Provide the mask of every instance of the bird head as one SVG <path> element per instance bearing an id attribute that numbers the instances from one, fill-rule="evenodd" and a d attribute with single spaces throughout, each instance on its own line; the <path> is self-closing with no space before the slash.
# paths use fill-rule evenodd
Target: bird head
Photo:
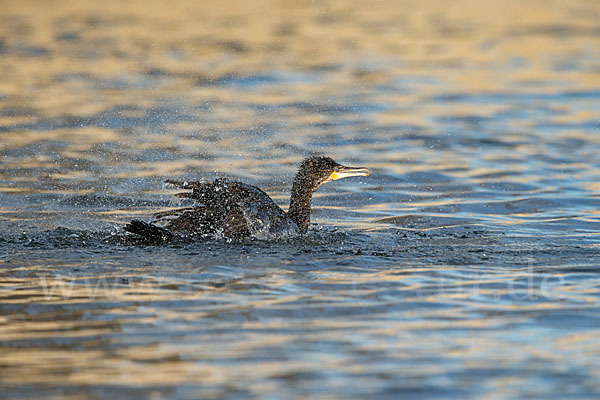
<path id="1" fill-rule="evenodd" d="M 348 177 L 359 176 L 368 176 L 370 172 L 367 168 L 359 167 L 350 167 L 341 165 L 329 157 L 314 156 L 308 158 L 303 161 L 300 167 L 299 174 L 304 179 L 308 180 L 312 186 L 313 191 L 323 184 L 332 181 Z"/>

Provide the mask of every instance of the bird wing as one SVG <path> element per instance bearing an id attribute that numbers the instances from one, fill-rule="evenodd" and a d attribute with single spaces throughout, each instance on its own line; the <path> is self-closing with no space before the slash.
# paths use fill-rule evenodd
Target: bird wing
<path id="1" fill-rule="evenodd" d="M 169 220 L 166 228 L 176 231 L 202 235 L 212 235 L 220 233 L 227 237 L 239 238 L 243 237 L 277 233 L 282 230 L 296 227 L 287 215 L 266 193 L 257 187 L 222 178 L 214 181 L 197 182 L 165 181 L 169 184 L 188 191 L 175 194 L 177 197 L 192 199 L 198 202 L 199 206 L 168 211 L 154 215 L 160 220 Z"/>

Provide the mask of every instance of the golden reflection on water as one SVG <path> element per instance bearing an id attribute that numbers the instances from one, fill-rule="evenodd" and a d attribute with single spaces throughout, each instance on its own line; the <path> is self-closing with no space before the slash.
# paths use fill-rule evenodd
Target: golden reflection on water
<path id="1" fill-rule="evenodd" d="M 421 395 L 440 394 L 458 379 L 466 391 L 451 392 L 457 397 L 556 395 L 556 385 L 581 388 L 584 397 L 598 392 L 598 282 L 595 278 L 597 222 L 598 179 L 600 56 L 600 3 L 589 1 L 446 0 L 361 2 L 341 0 L 237 1 L 37 1 L 3 2 L 0 23 L 0 221 L 14 237 L 0 239 L 7 258 L 0 260 L 0 384 L 22 397 L 40 395 L 36 388 L 61 387 L 57 395 L 76 397 L 78 388 L 105 398 L 109 388 L 136 388 L 138 397 L 261 397 L 288 391 L 300 398 L 337 393 L 365 397 L 419 386 Z M 320 224 L 340 227 L 331 241 L 303 244 L 208 245 L 199 248 L 115 244 L 96 224 L 116 229 L 131 217 L 145 218 L 165 203 L 143 203 L 158 197 L 164 177 L 211 177 L 215 172 L 258 183 L 285 207 L 293 174 L 302 156 L 325 152 L 343 163 L 362 162 L 375 172 L 367 179 L 332 184 L 315 194 L 315 216 Z M 25 222 L 35 226 L 42 238 L 27 236 Z M 533 265 L 556 266 L 556 270 L 533 271 Z M 547 242 L 518 242 L 542 236 Z M 57 227 L 76 227 L 61 234 Z"/>
<path id="2" fill-rule="evenodd" d="M 299 312 L 294 305 L 306 295 L 305 290 L 294 295 L 294 286 L 312 283 L 295 281 L 292 276 L 275 272 L 245 277 L 238 288 L 242 291 L 258 282 L 285 291 L 279 296 L 254 297 L 249 304 L 237 304 L 235 292 L 192 283 L 192 290 L 181 290 L 176 278 L 154 281 L 132 276 L 129 284 L 116 284 L 108 276 L 109 287 L 100 285 L 92 278 L 89 285 L 78 282 L 69 289 L 70 299 L 53 295 L 48 301 L 41 298 L 48 295 L 41 287 L 32 288 L 27 280 L 11 279 L 1 284 L 25 287 L 18 298 L 3 297 L 4 304 L 62 304 L 67 309 L 3 320 L 0 330 L 3 340 L 22 344 L 15 348 L 4 348 L 0 355 L 0 364 L 11 366 L 2 375 L 3 385 L 53 383 L 58 375 L 62 385 L 121 385 L 132 388 L 151 387 L 159 382 L 163 385 L 195 384 L 224 386 L 236 378 L 248 385 L 256 394 L 279 389 L 275 379 L 262 388 L 262 377 L 278 378 L 304 371 L 336 370 L 343 374 L 359 374 L 369 367 L 345 362 L 337 353 L 323 353 L 317 358 L 297 358 L 282 365 L 280 361 L 265 359 L 248 362 L 260 352 L 265 356 L 278 349 L 285 354 L 287 349 L 297 347 L 298 340 L 319 342 L 338 341 L 341 337 L 359 353 L 385 352 L 390 357 L 404 358 L 414 353 L 414 343 L 424 343 L 417 332 L 441 332 L 427 344 L 431 351 L 444 352 L 445 357 L 456 358 L 474 366 L 486 366 L 482 355 L 495 354 L 502 342 L 492 337 L 467 337 L 447 335 L 442 332 L 456 327 L 459 308 L 436 310 L 441 297 L 420 292 L 424 283 L 410 278 L 415 273 L 427 273 L 427 268 L 407 268 L 399 276 L 392 271 L 357 274 L 350 271 L 315 271 L 313 302 L 303 306 L 305 313 L 312 314 L 321 310 L 340 308 L 343 313 L 372 308 L 375 315 L 387 309 L 387 317 L 402 316 L 401 321 L 372 319 L 367 327 L 360 322 L 345 318 L 284 319 L 264 320 L 255 314 L 268 309 L 293 314 Z M 543 345 L 508 346 L 504 357 L 495 358 L 495 362 L 508 368 L 516 363 L 525 363 L 530 356 L 561 362 L 561 352 L 593 351 L 592 333 L 547 339 Z M 501 273 L 494 276 L 463 280 L 446 288 L 445 301 L 456 304 L 469 303 L 473 295 L 491 298 L 507 294 L 500 289 L 511 274 Z M 502 313 L 518 313 L 513 323 L 538 313 L 560 308 L 560 304 L 540 303 L 524 305 L 505 304 L 500 314 L 495 305 L 489 304 L 490 317 L 460 320 L 460 328 L 468 330 L 494 330 L 505 323 Z M 215 303 L 195 310 L 183 308 L 170 310 L 160 304 L 164 302 L 199 300 L 203 298 L 213 299 Z M 113 318 L 96 320 L 86 312 L 77 311 L 76 305 L 91 301 L 104 305 L 104 313 Z M 163 325 L 170 326 L 175 341 L 149 337 L 152 343 L 143 343 L 144 331 L 151 332 Z M 379 295 L 379 282 L 395 283 L 396 290 L 406 291 L 407 297 Z M 436 375 L 445 372 L 442 365 L 418 365 L 413 373 Z M 209 343 L 202 330 L 216 328 L 224 333 L 217 343 Z M 346 291 L 327 292 L 329 285 L 349 285 Z M 81 341 L 76 349 L 64 348 L 60 342 Z M 473 287 L 498 284 L 496 289 L 473 291 Z M 316 331 L 302 335 L 289 330 L 310 328 Z M 228 321 L 228 315 L 241 317 L 244 322 L 238 327 L 237 321 Z M 21 347 L 25 343 L 34 343 L 35 351 L 29 352 Z M 432 309 L 411 306 L 423 303 L 432 303 Z M 120 342 L 124 345 L 108 351 L 102 349 Z M 356 296 L 366 296 L 371 300 L 356 302 Z M 580 301 L 585 297 L 585 293 L 572 293 Z M 219 360 L 240 360 L 233 365 Z M 60 282 L 48 276 L 47 284 Z M 190 281 L 181 280 L 179 284 L 190 285 Z M 590 293 L 592 302 L 596 301 L 594 293 Z"/>
<path id="3" fill-rule="evenodd" d="M 57 6 L 44 1 L 10 2 L 4 5 L 4 22 L 0 31 L 10 47 L 26 39 L 29 45 L 45 47 L 49 52 L 42 65 L 36 57 L 14 59 L 13 55 L 4 56 L 2 62 L 7 79 L 0 80 L 2 93 L 23 97 L 27 91 L 44 91 L 44 96 L 37 96 L 32 105 L 51 115 L 69 110 L 78 116 L 100 111 L 106 105 L 133 99 L 142 106 L 149 101 L 134 90 L 103 90 L 100 99 L 95 91 L 85 91 L 85 81 L 74 81 L 65 85 L 55 85 L 56 73 L 89 75 L 101 79 L 137 80 L 146 69 L 158 68 L 183 79 L 171 79 L 168 83 L 172 91 L 181 91 L 192 98 L 210 98 L 232 95 L 215 87 L 190 87 L 190 81 L 198 76 L 217 77 L 230 73 L 249 73 L 264 70 L 307 70 L 363 63 L 367 69 L 363 79 L 377 80 L 378 63 L 385 62 L 386 76 L 393 66 L 401 77 L 434 75 L 445 80 L 444 85 L 466 93 L 502 90 L 519 82 L 540 83 L 568 79 L 572 88 L 591 88 L 600 84 L 597 63 L 598 36 L 594 35 L 599 8 L 590 2 L 532 1 L 433 1 L 397 1 L 379 2 L 367 11 L 362 2 L 332 1 L 318 5 L 305 1 L 260 1 L 244 4 L 234 1 L 213 2 L 209 5 L 175 1 L 166 6 L 162 2 L 144 1 L 98 3 L 94 2 L 66 1 Z M 548 65 L 582 57 L 583 67 L 572 73 L 552 70 Z M 276 104 L 285 96 L 273 92 L 271 99 L 262 92 L 259 99 Z M 334 80 L 313 89 L 330 94 Z M 80 40 L 55 40 L 68 33 L 81 36 Z M 525 64 L 509 75 L 504 72 L 519 61 Z M 398 96 L 396 106 L 401 107 L 404 96 Z M 290 89 L 301 92 L 302 84 Z M 436 90 L 429 85 L 418 89 Z M 319 94 L 308 92 L 306 99 Z"/>

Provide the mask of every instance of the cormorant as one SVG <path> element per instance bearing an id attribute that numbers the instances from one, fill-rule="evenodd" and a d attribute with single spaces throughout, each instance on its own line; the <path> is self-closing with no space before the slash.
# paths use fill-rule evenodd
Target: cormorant
<path id="1" fill-rule="evenodd" d="M 305 234 L 309 227 L 312 196 L 314 191 L 324 183 L 347 177 L 369 175 L 369 170 L 365 168 L 347 167 L 339 164 L 329 157 L 320 157 L 312 156 L 303 161 L 293 181 L 289 208 L 286 213 L 263 191 L 257 187 L 222 178 L 213 181 L 195 182 L 187 182 L 168 180 L 164 182 L 179 188 L 191 191 L 175 194 L 181 198 L 189 198 L 197 201 L 199 205 L 154 214 L 157 222 L 163 223 L 163 227 L 137 220 L 133 220 L 125 226 L 125 230 L 151 240 L 165 240 L 176 237 L 221 237 L 239 239 L 252 236 L 259 237 L 270 237 L 296 233 Z"/>

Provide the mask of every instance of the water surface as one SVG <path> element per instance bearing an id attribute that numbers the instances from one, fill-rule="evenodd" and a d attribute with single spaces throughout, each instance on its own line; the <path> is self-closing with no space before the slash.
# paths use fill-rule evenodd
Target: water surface
<path id="1" fill-rule="evenodd" d="M 594 1 L 391 1 L 369 4 L 350 1 L 221 2 L 210 5 L 146 0 L 129 2 L 25 1 L 3 4 L 0 20 L 0 383 L 5 398 L 151 397 L 156 398 L 365 398 L 524 398 L 600 397 L 600 6 Z M 121 227 L 132 218 L 149 219 L 152 213 L 177 205 L 162 183 L 166 178 L 197 179 L 226 176 L 262 187 L 285 209 L 293 176 L 303 157 L 324 153 L 344 164 L 370 167 L 372 176 L 329 182 L 315 193 L 312 228 L 307 236 L 275 241 L 207 242 L 151 245 L 127 238 Z"/>

